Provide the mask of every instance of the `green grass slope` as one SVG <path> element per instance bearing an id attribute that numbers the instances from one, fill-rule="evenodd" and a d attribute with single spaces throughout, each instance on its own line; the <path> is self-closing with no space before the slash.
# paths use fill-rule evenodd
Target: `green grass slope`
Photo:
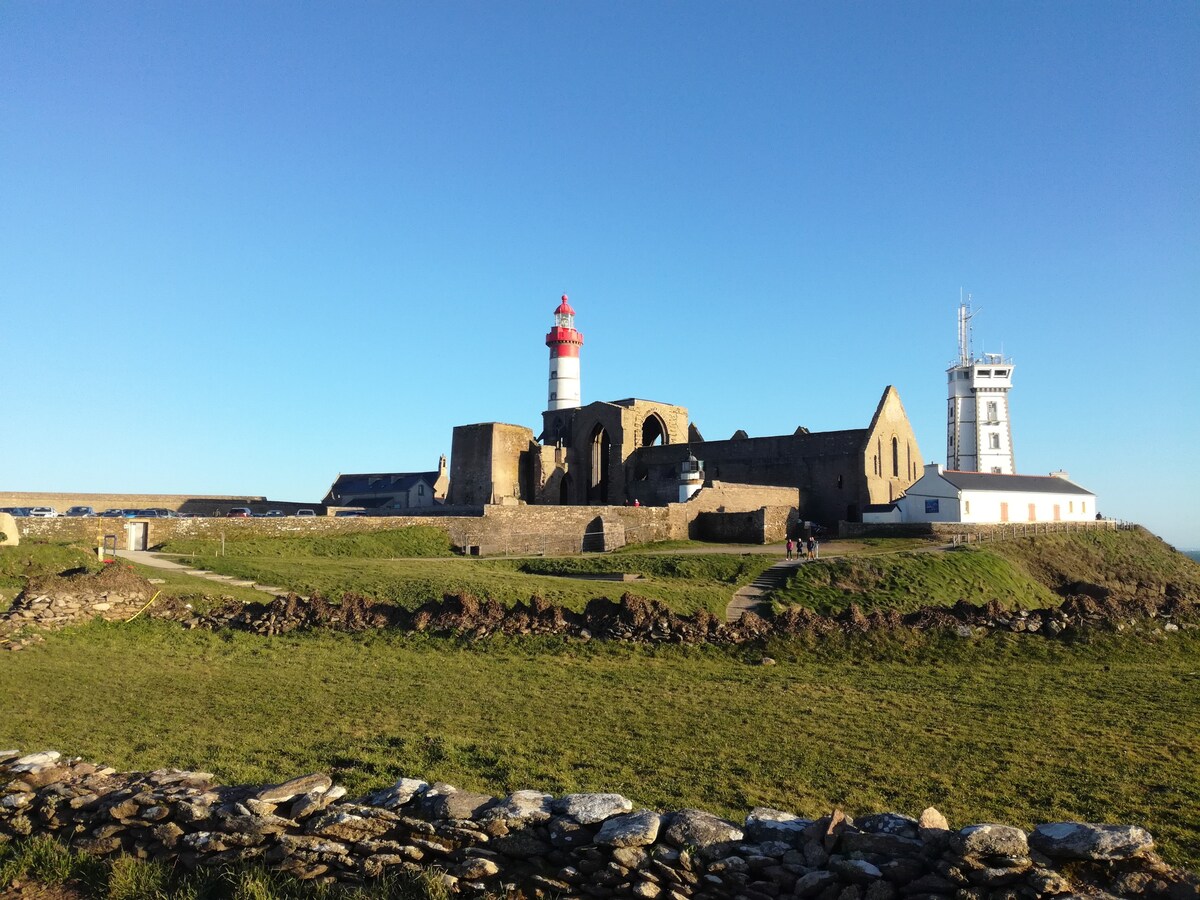
<path id="1" fill-rule="evenodd" d="M 868 611 L 894 609 L 904 612 L 931 605 L 950 606 L 962 599 L 977 604 L 997 600 L 1007 607 L 1019 604 L 1029 609 L 1055 605 L 1059 599 L 1044 585 L 992 549 L 959 548 L 952 550 L 935 550 L 821 560 L 800 566 L 785 586 L 772 595 L 773 602 L 782 605 L 799 604 L 825 614 L 836 613 L 853 603 Z"/>
<path id="2" fill-rule="evenodd" d="M 460 559 L 353 559 L 242 557 L 195 557 L 195 563 L 213 571 L 276 586 L 305 595 L 316 592 L 335 599 L 347 591 L 413 609 L 429 601 L 441 600 L 445 594 L 469 594 L 507 604 L 527 602 L 534 596 L 580 612 L 592 598 L 605 597 L 616 600 L 627 591 L 662 601 L 679 613 L 693 613 L 701 609 L 722 614 L 737 585 L 728 578 L 751 578 L 756 565 L 724 561 L 711 567 L 689 562 L 683 569 L 698 576 L 690 579 L 679 574 L 652 576 L 633 582 L 592 581 L 569 576 L 572 566 L 549 566 L 546 574 L 523 570 L 540 568 L 537 561 Z M 639 567 L 635 556 L 624 556 L 614 570 L 633 572 L 664 568 L 656 559 Z"/>
<path id="3" fill-rule="evenodd" d="M 895 609 L 906 613 L 924 605 L 952 605 L 961 599 L 976 604 L 997 601 L 1004 607 L 1042 608 L 1058 604 L 1065 595 L 1098 587 L 1123 600 L 1144 593 L 1158 595 L 1174 592 L 1179 596 L 1200 599 L 1200 566 L 1141 528 L 1132 530 L 1065 533 L 1001 541 L 950 549 L 929 549 L 825 559 L 799 567 L 786 585 L 771 597 L 780 606 L 799 604 L 828 615 L 855 603 L 865 610 Z"/>
<path id="4" fill-rule="evenodd" d="M 1200 600 L 1200 565 L 1143 528 L 1118 531 L 1098 530 L 1081 533 L 1056 534 L 996 543 L 988 546 L 1038 582 L 1055 591 L 1070 591 L 1071 587 L 1079 584 L 1100 586 L 1119 599 L 1129 599 L 1141 593 L 1170 594 Z"/>
<path id="5" fill-rule="evenodd" d="M 1169 860 L 1196 866 L 1200 859 L 1200 634 L 1185 631 L 1168 637 L 1103 635 L 1077 645 L 1008 635 L 973 641 L 944 636 L 834 639 L 771 645 L 775 666 L 756 665 L 762 650 L 494 639 L 474 644 L 384 632 L 356 635 L 322 633 L 266 638 L 240 633 L 216 634 L 139 620 L 129 624 L 95 623 L 48 635 L 44 644 L 0 657 L 0 747 L 53 748 L 124 768 L 179 766 L 215 771 L 225 781 L 270 782 L 313 770 L 329 771 L 355 792 L 408 775 L 496 793 L 522 788 L 620 791 L 639 804 L 663 808 L 696 806 L 738 818 L 758 804 L 816 817 L 837 805 L 852 815 L 889 809 L 915 814 L 932 803 L 956 826 L 987 820 L 1022 825 L 1066 819 L 1140 824 L 1152 830 Z"/>
<path id="6" fill-rule="evenodd" d="M 427 526 L 412 526 L 398 529 L 324 535 L 317 534 L 291 537 L 260 537 L 231 532 L 223 543 L 225 556 L 242 557 L 315 558 L 349 558 L 384 559 L 418 557 L 443 557 L 451 555 L 450 538 L 443 529 Z M 163 552 L 202 556 L 214 556 L 220 552 L 223 542 L 214 539 L 177 537 L 159 547 Z"/>

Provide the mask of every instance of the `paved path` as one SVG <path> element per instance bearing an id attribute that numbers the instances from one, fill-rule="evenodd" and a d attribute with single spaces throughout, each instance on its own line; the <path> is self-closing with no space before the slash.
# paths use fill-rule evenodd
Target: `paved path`
<path id="1" fill-rule="evenodd" d="M 152 568 L 174 571 L 220 583 L 234 586 L 249 587 L 273 595 L 280 595 L 286 593 L 283 589 L 271 586 L 261 585 L 254 582 L 190 567 L 158 556 L 148 551 L 117 550 L 116 555 L 124 559 Z"/>

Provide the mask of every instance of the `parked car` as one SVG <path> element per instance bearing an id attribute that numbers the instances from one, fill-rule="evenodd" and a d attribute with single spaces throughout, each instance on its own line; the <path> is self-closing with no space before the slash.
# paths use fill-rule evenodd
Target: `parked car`
<path id="1" fill-rule="evenodd" d="M 362 510 L 341 510 L 334 513 L 335 517 L 361 517 L 366 516 L 366 512 Z"/>
<path id="2" fill-rule="evenodd" d="M 96 515 L 94 508 L 90 506 L 72 506 L 63 514 L 67 517 L 92 517 Z"/>
<path id="3" fill-rule="evenodd" d="M 283 511 L 278 509 L 271 509 L 262 514 L 263 516 L 272 518 L 279 517 L 283 517 L 284 515 Z"/>
<path id="4" fill-rule="evenodd" d="M 297 517 L 314 517 L 317 515 L 313 509 L 297 509 L 294 515 Z"/>
<path id="5" fill-rule="evenodd" d="M 240 507 L 235 508 L 231 508 L 226 514 L 226 518 L 249 518 L 253 516 L 250 508 Z"/>
<path id="6" fill-rule="evenodd" d="M 110 508 L 99 514 L 99 517 L 110 518 L 122 518 L 126 515 L 124 509 L 114 508 Z"/>
<path id="7" fill-rule="evenodd" d="M 38 517 L 47 518 L 58 517 L 58 512 L 52 507 L 36 507 L 29 509 L 27 515 L 30 517 Z"/>

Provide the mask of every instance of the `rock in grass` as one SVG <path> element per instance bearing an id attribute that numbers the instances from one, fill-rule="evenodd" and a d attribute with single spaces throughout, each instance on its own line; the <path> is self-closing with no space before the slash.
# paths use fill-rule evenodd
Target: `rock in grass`
<path id="1" fill-rule="evenodd" d="M 789 812 L 763 807 L 755 807 L 746 818 L 743 829 L 748 840 L 758 842 L 773 840 L 786 842 L 797 847 L 802 843 L 804 829 L 811 825 L 811 820 L 801 818 Z"/>
<path id="2" fill-rule="evenodd" d="M 499 801 L 496 805 L 488 809 L 479 819 L 485 822 L 500 821 L 509 826 L 544 823 L 550 819 L 553 799 L 552 795 L 534 790 L 522 790 L 513 793 Z"/>
<path id="3" fill-rule="evenodd" d="M 968 826 L 955 833 L 951 840 L 952 849 L 964 857 L 1028 857 L 1029 848 L 1026 832 L 1012 826 L 988 823 Z"/>
<path id="4" fill-rule="evenodd" d="M 594 840 L 598 844 L 620 848 L 641 847 L 653 844 L 657 838 L 661 822 L 661 816 L 656 812 L 644 809 L 633 813 L 615 816 L 606 820 Z"/>
<path id="5" fill-rule="evenodd" d="M 1131 858 L 1148 852 L 1154 848 L 1154 841 L 1149 832 L 1139 826 L 1109 825 L 1086 823 L 1048 823 L 1037 826 L 1029 837 L 1029 845 L 1051 859 L 1114 860 Z"/>
<path id="6" fill-rule="evenodd" d="M 269 786 L 259 791 L 255 798 L 260 801 L 279 804 L 309 793 L 323 793 L 331 788 L 333 783 L 331 778 L 325 773 L 315 773 L 295 778 L 278 785 Z"/>
<path id="7" fill-rule="evenodd" d="M 597 824 L 612 816 L 627 812 L 632 809 L 632 802 L 619 794 L 607 793 L 568 794 L 555 803 L 556 810 L 564 813 L 583 825 Z"/>
<path id="8" fill-rule="evenodd" d="M 391 810 L 399 808 L 430 789 L 430 785 L 426 782 L 421 780 L 408 778 L 400 778 L 391 787 L 375 791 L 369 794 L 364 798 L 364 802 L 370 805 L 382 807 Z"/>
<path id="9" fill-rule="evenodd" d="M 58 751 L 48 750 L 17 758 L 9 767 L 9 771 L 16 773 L 30 772 L 39 768 L 56 762 L 62 756 Z"/>
<path id="10" fill-rule="evenodd" d="M 692 809 L 684 809 L 672 816 L 664 834 L 665 841 L 676 847 L 697 847 L 702 849 L 710 846 L 740 841 L 744 838 L 744 832 L 732 823 L 700 810 Z"/>
<path id="11" fill-rule="evenodd" d="M 918 830 L 920 838 L 927 842 L 941 842 L 949 837 L 949 824 L 944 815 L 932 806 L 922 812 L 918 822 Z"/>

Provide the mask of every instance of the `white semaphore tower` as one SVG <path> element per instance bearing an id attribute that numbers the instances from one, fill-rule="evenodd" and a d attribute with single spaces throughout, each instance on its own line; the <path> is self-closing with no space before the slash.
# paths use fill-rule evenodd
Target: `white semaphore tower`
<path id="1" fill-rule="evenodd" d="M 958 314 L 959 358 L 948 370 L 948 399 L 947 468 L 958 471 L 1015 474 L 1015 469 L 1008 396 L 1012 386 L 1013 362 L 1001 354 L 985 353 L 979 358 L 973 358 L 970 324 L 973 314 L 970 310 L 969 297 L 966 303 L 960 303 Z"/>
<path id="2" fill-rule="evenodd" d="M 581 405 L 580 370 L 579 350 L 583 343 L 583 335 L 574 328 L 575 312 L 568 302 L 568 297 L 564 294 L 555 312 L 555 324 L 544 339 L 550 350 L 550 363 L 548 393 L 548 411 L 576 408 Z"/>

